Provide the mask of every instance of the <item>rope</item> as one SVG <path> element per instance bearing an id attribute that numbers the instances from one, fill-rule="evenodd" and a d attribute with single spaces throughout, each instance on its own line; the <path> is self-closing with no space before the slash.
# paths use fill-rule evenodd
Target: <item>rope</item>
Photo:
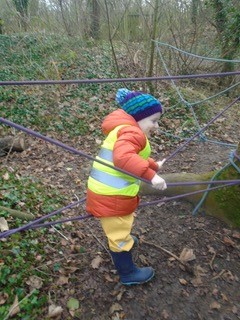
<path id="1" fill-rule="evenodd" d="M 55 145 L 64 149 L 74 154 L 76 154 L 84 157 L 88 159 L 89 160 L 95 161 L 106 166 L 133 177 L 146 183 L 150 184 L 149 180 L 144 179 L 129 172 L 120 168 L 110 165 L 98 159 L 87 154 L 82 151 L 77 150 L 74 148 L 63 143 L 58 140 L 53 139 L 47 136 L 45 136 L 40 133 L 10 121 L 1 117 L 0 118 L 0 122 L 24 132 L 40 139 Z"/>
<path id="2" fill-rule="evenodd" d="M 148 184 L 151 184 L 150 181 L 135 175 L 127 171 L 117 167 L 108 164 L 85 153 L 67 145 L 59 141 L 43 135 L 38 132 L 35 131 L 10 121 L 1 117 L 0 118 L 0 122 L 15 128 L 33 136 L 34 136 L 43 140 L 49 142 L 75 154 L 82 156 L 90 160 L 95 161 L 104 165 L 111 168 L 115 169 L 120 172 L 124 173 Z M 240 96 L 232 102 L 232 103 L 227 106 L 216 116 L 210 121 L 198 132 L 189 139 L 169 156 L 166 158 L 166 162 L 172 158 L 186 146 L 191 141 L 198 136 L 212 123 L 218 118 L 227 110 L 239 100 L 240 100 Z"/>
<path id="3" fill-rule="evenodd" d="M 198 130 L 201 130 L 201 128 L 195 112 L 193 106 L 197 106 L 196 105 L 209 100 L 214 97 L 218 96 L 220 93 L 211 97 L 209 97 L 201 101 L 197 101 L 196 103 L 189 103 L 189 102 L 185 100 L 180 91 L 174 80 L 172 78 L 171 82 L 177 93 L 181 102 L 187 107 L 189 108 L 192 114 L 195 124 L 196 125 Z M 198 56 L 179 49 L 170 45 L 168 45 L 164 43 L 153 41 L 159 44 L 158 46 L 157 44 L 157 50 L 160 58 L 162 62 L 164 68 L 169 77 L 171 77 L 170 73 L 164 59 L 159 46 L 160 45 L 163 45 L 170 47 L 185 54 L 191 55 L 200 58 L 208 60 L 220 61 L 224 61 L 224 62 L 228 61 L 235 62 L 240 62 L 240 60 L 236 60 L 236 61 L 232 60 L 220 59 L 216 59 Z M 213 140 L 208 140 L 212 143 L 213 143 L 221 145 L 226 145 L 225 143 Z M 208 141 L 204 134 L 200 133 L 200 139 L 203 141 Z M 223 93 L 233 88 L 240 83 L 240 82 L 235 85 L 221 92 Z"/>
<path id="4" fill-rule="evenodd" d="M 15 81 L 0 81 L 0 86 L 11 86 L 16 85 L 20 86 L 25 85 L 44 85 L 67 84 L 80 84 L 103 83 L 110 83 L 133 82 L 142 82 L 166 80 L 174 80 L 200 78 L 205 78 L 220 77 L 240 75 L 240 71 L 235 71 L 233 72 L 214 73 L 202 74 L 185 75 L 171 76 L 149 77 L 133 78 L 117 78 L 113 79 L 109 78 L 99 79 L 90 79 L 56 80 L 37 80 Z"/>
<path id="5" fill-rule="evenodd" d="M 170 155 L 166 158 L 166 162 L 167 161 L 172 158 L 188 144 L 195 138 L 201 134 L 204 131 L 225 112 L 230 108 L 236 103 L 239 101 L 240 101 L 240 96 L 236 99 L 222 110 L 222 111 L 213 118 L 200 130 L 185 142 Z"/>
<path id="6" fill-rule="evenodd" d="M 33 225 L 46 219 L 54 216 L 60 213 L 65 210 L 73 208 L 75 206 L 76 206 L 85 201 L 85 198 L 83 198 L 78 201 L 68 205 L 63 208 L 57 210 L 50 213 L 35 220 L 30 222 L 23 226 L 3 232 L 0 235 L 0 239 L 4 237 L 7 237 L 14 233 L 19 232 L 25 230 L 27 230 L 27 228 L 33 226 Z"/>
<path id="7" fill-rule="evenodd" d="M 237 72 L 230 72 L 210 74 L 191 75 L 173 76 L 157 77 L 139 78 L 105 79 L 66 80 L 26 81 L 0 81 L 0 86 L 15 85 L 21 85 L 68 84 L 104 83 L 111 82 L 145 81 L 166 80 L 172 80 L 178 91 L 178 89 L 173 80 L 177 79 L 211 77 L 235 75 L 240 74 L 238 70 Z M 110 167 L 144 182 L 150 184 L 148 180 L 139 177 L 119 168 L 109 165 L 104 162 L 71 147 L 57 140 L 52 139 L 32 130 L 12 122 L 3 118 L 0 118 L 0 122 L 8 125 L 41 139 L 56 145 L 75 154 L 86 157 L 90 160 L 96 161 L 106 166 Z M 7 237 L 17 232 L 24 231 L 35 228 L 51 226 L 58 223 L 63 223 L 63 222 L 79 220 L 91 217 L 93 216 L 89 215 L 52 222 L 40 224 L 39 222 L 58 214 L 67 209 L 69 209 L 85 201 L 85 197 L 77 202 L 71 204 L 61 209 L 54 211 L 49 214 L 18 228 L 13 229 L 0 233 L 0 239 Z M 226 184 L 219 186 L 189 193 L 173 197 L 147 202 L 140 204 L 141 207 L 184 197 L 198 193 L 216 189 L 237 184 L 239 184 L 240 180 L 228 180 L 224 181 L 211 181 L 211 184 L 216 183 L 226 183 Z M 224 112 L 240 99 L 240 96 L 235 100 L 213 119 L 203 128 L 202 127 L 199 131 L 165 160 L 167 161 L 175 155 L 191 141 L 198 136 L 201 136 L 203 131 Z M 188 182 L 168 183 L 168 187 L 173 186 L 182 185 L 206 184 L 210 182 L 202 181 L 204 182 Z M 188 104 L 181 95 L 179 90 L 179 96 L 183 103 L 187 103 L 192 109 L 192 105 Z M 194 110 L 193 115 L 194 117 Z"/>
<path id="8" fill-rule="evenodd" d="M 17 129 L 23 131 L 36 137 L 56 145 L 75 154 L 86 157 L 91 160 L 96 161 L 106 166 L 114 168 L 119 171 L 134 177 L 149 184 L 151 183 L 147 180 L 142 178 L 134 175 L 124 170 L 109 165 L 104 162 L 97 159 L 81 151 L 79 151 L 59 141 L 45 136 L 39 133 L 27 128 L 0 117 L 0 122 L 1 122 Z M 191 138 L 187 140 L 184 144 L 168 157 L 166 160 L 167 161 L 175 155 L 192 140 L 204 130 L 213 122 L 220 116 L 229 108 L 240 99 L 240 97 L 235 100 L 229 105 L 221 112 L 215 117 L 202 129 Z M 71 204 L 60 211 L 58 210 L 52 213 L 45 217 L 39 218 L 41 219 L 31 223 L 28 225 L 33 225 L 43 220 L 56 214 L 61 212 L 67 208 L 71 208 L 75 204 Z M 7 236 L 19 231 L 24 230 L 25 226 L 16 229 L 10 230 L 5 233 L 1 234 L 1 236 Z M 194 185 L 194 182 L 189 182 L 184 184 Z M 169 186 L 173 184 L 168 184 Z M 84 201 L 83 199 L 79 201 Z"/>
<path id="9" fill-rule="evenodd" d="M 239 82 L 235 84 L 222 91 L 221 91 L 214 95 L 208 97 L 208 98 L 201 100 L 191 103 L 192 106 L 197 106 L 197 105 L 205 102 L 212 99 L 217 97 L 225 93 L 238 86 L 239 84 L 240 86 L 240 82 Z"/>
<path id="10" fill-rule="evenodd" d="M 0 118 L 0 122 L 6 124 L 15 128 L 23 131 L 36 137 L 56 145 L 62 147 L 62 148 L 71 152 L 85 157 L 91 160 L 98 161 L 104 165 L 109 166 L 105 163 L 93 157 L 66 145 L 59 141 L 42 135 L 39 133 L 32 130 L 19 125 L 12 122 L 3 118 Z M 14 233 L 26 230 L 40 222 L 61 212 L 65 210 L 73 207 L 85 201 L 85 197 L 77 202 L 69 205 L 63 208 L 53 212 L 32 222 L 31 222 L 24 226 L 4 232 L 0 235 L 0 239 L 3 237 L 7 237 Z M 203 184 L 210 183 L 205 181 L 206 182 L 188 182 L 168 183 L 168 187 L 173 186 L 184 185 L 188 185 Z M 225 181 L 215 181 L 215 183 L 229 183 L 226 185 L 239 184 L 240 180 L 227 180 Z M 150 183 L 149 181 L 137 176 L 133 175 L 126 171 L 119 168 L 114 168 L 117 170 L 123 172 L 132 176 L 144 182 Z M 235 101 L 227 107 L 228 109 Z M 222 114 L 226 108 L 220 113 Z M 168 159 L 174 155 L 172 154 Z M 213 118 L 212 122 L 215 120 Z M 153 204 L 155 203 L 157 202 L 153 202 Z M 179 196 L 176 197 L 179 198 Z"/>
<path id="11" fill-rule="evenodd" d="M 198 58 L 202 59 L 203 60 L 208 60 L 212 61 L 225 62 L 240 63 L 240 60 L 231 60 L 225 59 L 213 58 L 202 56 L 185 51 L 173 46 L 166 43 L 154 40 L 151 40 L 154 42 L 158 44 L 159 45 L 165 46 L 173 49 L 184 54 Z"/>
<path id="12" fill-rule="evenodd" d="M 0 235 L 0 239 L 6 238 L 13 234 L 17 232 L 26 231 L 30 229 L 33 229 L 45 227 L 49 227 L 53 226 L 57 224 L 60 224 L 72 221 L 76 221 L 85 219 L 93 217 L 93 216 L 89 214 L 82 216 L 74 217 L 46 223 L 41 224 L 37 224 L 37 223 L 42 221 L 65 210 L 73 207 L 77 205 L 85 200 L 85 198 L 84 198 L 79 201 L 71 204 L 63 208 L 53 212 L 50 214 L 40 218 L 21 227 L 9 230 L 1 233 Z M 165 197 L 165 198 L 152 201 L 144 202 L 139 204 L 139 207 L 143 207 L 151 205 L 159 204 L 160 203 L 183 198 L 187 196 L 193 195 L 207 191 L 205 190 L 199 190 L 197 191 L 196 191 L 180 195 L 171 197 Z M 228 180 L 231 181 L 231 182 L 224 185 L 213 187 L 207 190 L 215 190 L 221 188 L 238 184 L 240 184 L 240 180 Z M 225 181 L 223 181 L 218 181 L 218 183 L 221 183 Z M 205 183 L 207 182 L 203 182 L 201 183 Z"/>

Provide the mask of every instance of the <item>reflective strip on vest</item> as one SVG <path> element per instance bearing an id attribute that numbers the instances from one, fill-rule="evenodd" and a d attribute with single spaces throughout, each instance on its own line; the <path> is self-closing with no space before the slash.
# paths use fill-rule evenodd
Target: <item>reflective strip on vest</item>
<path id="1" fill-rule="evenodd" d="M 95 168 L 92 168 L 90 175 L 92 178 L 102 183 L 114 188 L 121 189 L 130 186 L 134 182 L 129 182 L 122 178 L 114 176 L 106 172 L 104 172 Z M 103 159 L 108 161 L 113 162 L 113 152 L 110 150 L 103 147 L 100 150 L 100 151 L 98 156 Z M 135 184 L 139 185 L 141 181 L 137 180 L 136 180 Z"/>
<path id="2" fill-rule="evenodd" d="M 125 180 L 119 177 L 113 176 L 112 175 L 105 172 L 99 170 L 95 168 L 92 168 L 90 175 L 92 178 L 100 182 L 109 186 L 117 189 L 121 189 L 129 186 L 132 185 L 132 182 L 128 182 Z M 139 180 L 136 180 L 137 185 L 138 184 L 140 183 Z"/>
<path id="3" fill-rule="evenodd" d="M 112 150 L 107 149 L 103 147 L 100 150 L 99 154 L 98 156 L 103 159 L 108 161 L 113 162 L 113 154 Z"/>

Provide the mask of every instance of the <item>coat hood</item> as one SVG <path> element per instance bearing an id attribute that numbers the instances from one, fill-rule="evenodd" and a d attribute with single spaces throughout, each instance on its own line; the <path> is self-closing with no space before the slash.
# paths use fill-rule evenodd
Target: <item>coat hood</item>
<path id="1" fill-rule="evenodd" d="M 137 127 L 139 127 L 137 123 L 133 117 L 125 112 L 125 111 L 121 109 L 117 109 L 108 115 L 104 120 L 102 124 L 102 130 L 105 135 L 107 135 L 115 128 L 120 125 L 131 125 Z"/>

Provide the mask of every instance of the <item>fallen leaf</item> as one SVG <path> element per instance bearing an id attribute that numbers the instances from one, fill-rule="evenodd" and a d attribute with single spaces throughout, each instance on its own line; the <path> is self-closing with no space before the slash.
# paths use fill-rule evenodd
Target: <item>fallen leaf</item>
<path id="1" fill-rule="evenodd" d="M 205 276 L 207 275 L 207 270 L 206 270 L 199 265 L 198 265 L 194 267 L 194 274 L 196 277 Z"/>
<path id="2" fill-rule="evenodd" d="M 172 262 L 177 260 L 175 259 L 177 258 L 171 257 L 167 259 L 169 260 L 168 261 Z"/>
<path id="3" fill-rule="evenodd" d="M 105 274 L 104 277 L 106 281 L 110 282 L 114 282 L 114 280 L 115 279 L 111 278 L 109 274 Z"/>
<path id="4" fill-rule="evenodd" d="M 240 232 L 234 231 L 232 235 L 233 238 L 240 239 Z"/>
<path id="5" fill-rule="evenodd" d="M 69 281 L 68 277 L 62 276 L 60 276 L 57 281 L 56 283 L 57 285 L 61 285 L 68 284 L 68 279 Z"/>
<path id="6" fill-rule="evenodd" d="M 43 285 L 43 281 L 40 277 L 34 275 L 32 276 L 29 277 L 29 280 L 26 281 L 26 285 L 27 284 L 30 286 L 31 290 L 34 289 L 40 289 Z"/>
<path id="7" fill-rule="evenodd" d="M 69 242 L 67 240 L 63 239 L 61 239 L 61 245 L 63 246 L 67 246 Z"/>
<path id="8" fill-rule="evenodd" d="M 95 139 L 96 144 L 100 145 L 101 143 L 102 145 L 102 140 L 98 139 Z"/>
<path id="9" fill-rule="evenodd" d="M 188 283 L 185 279 L 181 278 L 180 277 L 179 282 L 183 285 L 187 285 Z"/>
<path id="10" fill-rule="evenodd" d="M 41 261 L 42 260 L 42 256 L 40 255 L 38 255 L 34 258 L 36 258 L 36 261 Z"/>
<path id="11" fill-rule="evenodd" d="M 120 291 L 116 298 L 118 302 L 119 301 L 121 300 L 123 295 L 125 291 L 121 291 L 121 293 Z"/>
<path id="12" fill-rule="evenodd" d="M 94 269 L 98 269 L 100 265 L 103 260 L 101 257 L 101 256 L 98 255 L 98 256 L 93 259 L 91 263 L 92 268 Z"/>
<path id="13" fill-rule="evenodd" d="M 193 250 L 192 249 L 184 248 L 181 253 L 179 258 L 183 263 L 186 262 L 191 261 L 196 259 L 196 257 L 193 253 Z"/>
<path id="14" fill-rule="evenodd" d="M 208 248 L 209 253 L 213 254 L 217 253 L 216 252 L 213 247 L 209 246 L 207 246 Z"/>
<path id="15" fill-rule="evenodd" d="M 9 180 L 9 173 L 7 172 L 2 176 L 3 180 L 7 180 L 5 181 Z"/>
<path id="16" fill-rule="evenodd" d="M 142 254 L 140 254 L 139 257 L 138 257 L 141 262 L 141 263 L 146 265 L 147 263 L 147 258 Z"/>
<path id="17" fill-rule="evenodd" d="M 78 270 L 80 269 L 77 267 L 67 267 L 64 269 L 68 270 L 69 273 L 73 273 L 77 271 Z"/>
<path id="18" fill-rule="evenodd" d="M 16 295 L 12 306 L 10 308 L 9 313 L 9 317 L 13 317 L 14 316 L 19 312 L 20 312 L 19 304 L 18 300 L 18 296 Z"/>
<path id="19" fill-rule="evenodd" d="M 225 236 L 223 239 L 224 243 L 227 245 L 234 247 L 235 246 L 235 242 L 228 237 Z"/>
<path id="20" fill-rule="evenodd" d="M 221 293 L 222 300 L 226 302 L 230 301 L 229 300 L 227 296 L 223 293 Z"/>
<path id="21" fill-rule="evenodd" d="M 230 270 L 226 270 L 223 274 L 222 276 L 224 279 L 225 280 L 230 282 L 235 281 L 235 277 Z"/>
<path id="22" fill-rule="evenodd" d="M 202 280 L 201 277 L 196 277 L 190 282 L 192 283 L 194 287 L 200 286 L 202 284 Z"/>
<path id="23" fill-rule="evenodd" d="M 78 300 L 72 297 L 68 300 L 67 305 L 67 307 L 68 309 L 73 311 L 78 309 L 80 305 Z"/>
<path id="24" fill-rule="evenodd" d="M 0 220 L 0 231 L 3 232 L 9 230 L 8 224 L 5 218 L 3 217 L 1 217 Z"/>
<path id="25" fill-rule="evenodd" d="M 218 302 L 215 301 L 210 304 L 210 309 L 213 310 L 218 310 L 222 307 L 221 306 Z"/>
<path id="26" fill-rule="evenodd" d="M 235 306 L 232 307 L 232 312 L 237 315 L 238 313 L 238 308 Z"/>
<path id="27" fill-rule="evenodd" d="M 214 288 L 212 292 L 212 295 L 216 297 L 218 296 L 219 292 L 220 291 L 216 288 Z"/>
<path id="28" fill-rule="evenodd" d="M 114 303 L 110 308 L 109 312 L 110 312 L 111 315 L 116 312 L 118 311 L 122 311 L 123 310 L 122 306 L 118 303 Z"/>
<path id="29" fill-rule="evenodd" d="M 4 292 L 0 292 L 0 305 L 3 305 L 7 300 L 9 296 L 8 294 Z"/>
<path id="30" fill-rule="evenodd" d="M 169 313 L 164 309 L 161 314 L 162 318 L 165 320 L 169 319 Z"/>
<path id="31" fill-rule="evenodd" d="M 234 140 L 226 134 L 223 136 L 223 137 L 225 141 L 229 142 L 230 143 L 234 143 Z"/>
<path id="32" fill-rule="evenodd" d="M 49 306 L 48 311 L 48 317 L 50 318 L 54 318 L 62 314 L 63 310 L 64 309 L 60 306 L 57 306 L 53 304 Z"/>

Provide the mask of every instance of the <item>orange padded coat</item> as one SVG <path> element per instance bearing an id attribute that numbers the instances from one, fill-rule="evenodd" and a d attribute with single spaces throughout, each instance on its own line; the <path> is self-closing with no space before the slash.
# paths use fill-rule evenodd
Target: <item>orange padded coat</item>
<path id="1" fill-rule="evenodd" d="M 114 145 L 113 152 L 113 161 L 114 165 L 137 176 L 141 177 L 150 181 L 156 173 L 158 166 L 156 162 L 151 158 L 145 160 L 138 154 L 145 148 L 147 141 L 146 136 L 137 123 L 134 118 L 121 109 L 117 109 L 106 117 L 102 124 L 102 130 L 105 135 L 107 135 L 115 128 L 120 125 L 125 125 L 127 126 L 120 128 L 117 134 L 117 139 Z M 97 217 L 120 216 L 131 214 L 137 207 L 139 203 L 139 196 L 132 197 L 119 195 L 101 195 L 94 192 L 87 188 L 87 194 L 86 211 Z"/>

